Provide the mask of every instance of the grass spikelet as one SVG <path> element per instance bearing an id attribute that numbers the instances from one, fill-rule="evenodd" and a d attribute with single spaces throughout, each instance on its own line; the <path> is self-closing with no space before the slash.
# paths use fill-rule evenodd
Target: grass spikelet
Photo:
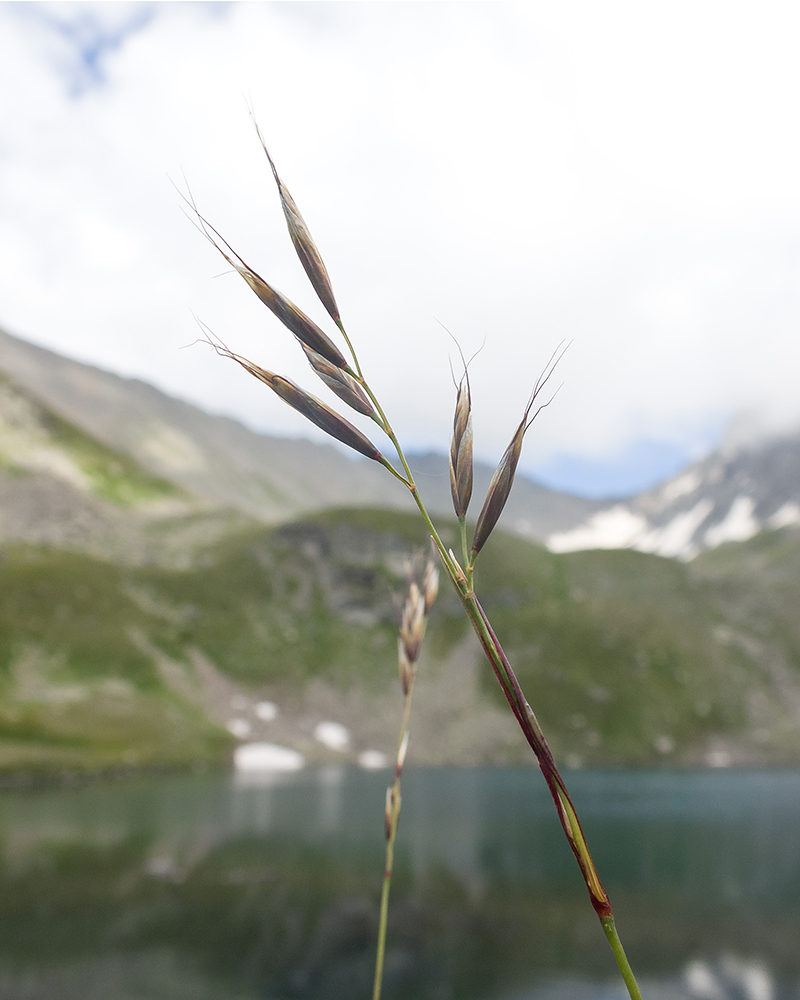
<path id="1" fill-rule="evenodd" d="M 340 368 L 333 364 L 303 343 L 303 349 L 312 368 L 327 386 L 342 400 L 358 412 L 366 416 L 375 417 L 375 411 L 372 404 L 357 381 Z"/>
<path id="2" fill-rule="evenodd" d="M 410 689 L 413 673 L 413 668 L 407 656 L 405 644 L 402 637 L 398 637 L 398 664 L 402 690 L 404 697 L 408 695 Z"/>
<path id="3" fill-rule="evenodd" d="M 511 440 L 492 477 L 483 506 L 479 515 L 472 542 L 472 563 L 484 545 L 495 526 L 504 508 L 512 489 L 517 466 L 521 454 L 525 434 L 539 413 L 552 402 L 552 398 L 538 407 L 532 416 L 531 411 L 536 400 L 552 375 L 565 350 L 559 348 L 551 357 L 542 375 L 536 383 L 527 404 L 522 418 Z"/>
<path id="4" fill-rule="evenodd" d="M 308 228 L 294 200 L 280 177 L 258 126 L 253 117 L 253 123 L 277 185 L 282 207 L 291 239 L 303 267 L 317 295 L 331 317 L 338 326 L 341 322 L 340 315 L 328 273 Z"/>
<path id="5" fill-rule="evenodd" d="M 456 515 L 460 519 L 465 517 L 471 498 L 473 486 L 473 438 L 471 408 L 471 396 L 468 377 L 465 373 L 458 386 L 453 429 L 449 458 L 450 483 L 453 503 Z"/>
<path id="6" fill-rule="evenodd" d="M 526 412 L 492 477 L 485 501 L 478 518 L 472 542 L 472 550 L 473 558 L 479 553 L 495 526 L 509 497 L 522 447 L 524 436 L 528 426 Z"/>
<path id="7" fill-rule="evenodd" d="M 409 592 L 404 607 L 400 627 L 400 636 L 403 643 L 408 661 L 413 665 L 417 660 L 424 631 L 424 619 L 426 602 L 416 582 L 411 582 Z"/>
<path id="8" fill-rule="evenodd" d="M 427 562 L 423 578 L 423 584 L 422 588 L 425 601 L 425 616 L 429 615 L 438 593 L 439 579 L 439 571 L 432 557 Z"/>
<path id="9" fill-rule="evenodd" d="M 251 374 L 265 384 L 285 402 L 330 436 L 343 443 L 367 458 L 386 464 L 384 457 L 369 439 L 357 428 L 321 401 L 288 379 L 264 369 L 245 358 L 232 352 L 221 343 L 209 340 L 208 342 L 220 354 L 235 361 Z"/>
<path id="10" fill-rule="evenodd" d="M 314 351 L 332 364 L 343 369 L 347 367 L 347 362 L 344 356 L 326 334 L 290 300 L 272 287 L 251 268 L 236 268 L 256 295 L 297 338 L 300 342 Z"/>
<path id="11" fill-rule="evenodd" d="M 196 217 L 199 229 L 221 255 L 246 282 L 260 300 L 300 342 L 339 368 L 348 369 L 348 363 L 342 353 L 324 332 L 289 299 L 271 286 L 240 257 L 220 234 L 200 213 L 192 201 L 186 199 Z"/>

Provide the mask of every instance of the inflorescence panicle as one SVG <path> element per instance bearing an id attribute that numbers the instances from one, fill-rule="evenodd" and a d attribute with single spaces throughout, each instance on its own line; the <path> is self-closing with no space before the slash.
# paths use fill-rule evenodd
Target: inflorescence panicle
<path id="1" fill-rule="evenodd" d="M 218 353 L 235 361 L 320 429 L 362 455 L 382 464 L 410 490 L 438 553 L 515 716 L 538 761 L 556 805 L 564 829 L 632 1000 L 641 1000 L 641 994 L 617 934 L 609 900 L 602 887 L 572 803 L 543 734 L 473 588 L 473 565 L 499 519 L 511 492 L 525 435 L 538 414 L 553 400 L 533 407 L 567 349 L 562 344 L 556 349 L 531 393 L 522 417 L 494 473 L 468 549 L 466 519 L 473 486 L 472 402 L 467 367 L 458 385 L 449 460 L 452 500 L 460 527 L 465 570 L 443 542 L 421 498 L 406 457 L 374 393 L 367 384 L 340 317 L 329 276 L 303 217 L 280 177 L 260 132 L 258 134 L 277 186 L 292 243 L 315 292 L 341 333 L 352 355 L 354 370 L 324 331 L 290 301 L 261 278 L 201 215 L 190 196 L 186 198 L 201 232 L 300 343 L 313 370 L 338 397 L 357 412 L 374 419 L 392 442 L 405 474 L 400 473 L 362 432 L 327 405 L 288 379 L 263 368 L 231 351 L 209 332 L 208 342 Z M 408 720 L 417 662 L 428 615 L 438 588 L 438 574 L 430 560 L 421 585 L 412 577 L 401 617 L 398 644 L 399 670 L 405 705 L 394 783 L 387 791 L 386 810 L 387 849 L 373 999 L 379 1000 L 385 948 L 386 917 L 394 845 L 400 809 L 400 782 L 408 741 Z"/>

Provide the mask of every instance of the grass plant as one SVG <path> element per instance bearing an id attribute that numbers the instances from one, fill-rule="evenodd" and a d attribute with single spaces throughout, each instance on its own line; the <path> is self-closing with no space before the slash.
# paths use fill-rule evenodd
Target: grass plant
<path id="1" fill-rule="evenodd" d="M 470 540 L 466 517 L 472 495 L 472 433 L 470 385 L 466 367 L 457 390 L 450 458 L 451 493 L 461 541 L 461 559 L 442 541 L 422 498 L 403 449 L 376 394 L 368 382 L 343 321 L 325 265 L 299 209 L 282 180 L 259 131 L 259 137 L 274 178 L 292 242 L 309 281 L 344 342 L 350 361 L 333 340 L 314 322 L 243 260 L 190 201 L 199 229 L 264 304 L 297 339 L 314 372 L 341 401 L 362 416 L 370 418 L 388 440 L 399 461 L 398 469 L 376 446 L 367 435 L 324 402 L 296 384 L 234 352 L 206 328 L 208 342 L 221 355 L 235 361 L 316 426 L 366 458 L 380 463 L 409 491 L 517 723 L 535 755 L 555 805 L 561 826 L 576 860 L 596 912 L 632 1000 L 641 1000 L 641 994 L 617 932 L 611 904 L 594 865 L 576 810 L 539 723 L 474 589 L 475 564 L 496 526 L 511 491 L 526 432 L 541 409 L 549 403 L 539 401 L 561 355 L 554 353 L 533 389 L 520 421 L 494 473 Z M 400 806 L 399 783 L 404 754 L 405 735 L 401 735 L 396 782 L 387 799 L 387 875 L 384 879 L 381 934 L 385 934 L 385 916 L 391 872 L 391 858 Z M 379 944 L 375 996 L 379 996 L 382 948 Z M 411 703 L 406 693 L 406 713 Z"/>

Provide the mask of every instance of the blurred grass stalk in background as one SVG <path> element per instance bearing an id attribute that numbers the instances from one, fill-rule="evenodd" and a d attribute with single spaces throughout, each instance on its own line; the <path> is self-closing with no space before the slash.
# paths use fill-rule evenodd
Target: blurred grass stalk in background
<path id="1" fill-rule="evenodd" d="M 512 711 L 536 757 L 555 804 L 558 816 L 632 1000 L 641 1000 L 641 994 L 618 935 L 611 906 L 592 859 L 576 810 L 536 717 L 476 595 L 473 584 L 475 563 L 499 518 L 511 492 L 525 434 L 548 399 L 534 408 L 564 351 L 555 351 L 532 391 L 522 417 L 493 476 L 470 542 L 465 519 L 473 491 L 471 398 L 467 366 L 458 385 L 450 457 L 451 494 L 461 536 L 461 561 L 444 545 L 425 506 L 403 450 L 375 394 L 365 378 L 355 350 L 343 324 L 331 282 L 321 256 L 294 201 L 280 177 L 259 131 L 258 134 L 276 183 L 291 240 L 312 287 L 345 341 L 352 364 L 323 330 L 248 265 L 199 212 L 190 195 L 187 199 L 201 232 L 299 342 L 313 371 L 339 399 L 361 415 L 369 417 L 389 440 L 401 463 L 398 471 L 365 434 L 325 403 L 294 383 L 235 353 L 205 327 L 208 341 L 218 353 L 235 361 L 323 431 L 367 458 L 380 463 L 409 490 Z M 408 662 L 403 684 L 406 701 L 394 783 L 387 795 L 387 863 L 382 892 L 380 935 L 376 965 L 375 998 L 380 994 L 391 866 L 400 805 L 400 779 L 407 740 L 414 667 L 424 627 L 427 601 L 414 583 L 415 592 L 410 590 L 401 625 L 401 677 L 404 655 Z"/>
<path id="2" fill-rule="evenodd" d="M 409 727 L 411 704 L 418 660 L 427 620 L 438 591 L 438 572 L 432 558 L 426 564 L 421 588 L 411 574 L 408 594 L 402 612 L 398 645 L 398 656 L 400 679 L 404 700 L 404 708 L 400 730 L 393 783 L 387 790 L 385 813 L 386 854 L 381 898 L 373 1000 L 380 1000 L 382 986 L 388 913 L 388 904 L 393 872 L 394 849 L 401 808 L 401 780 L 409 739 Z"/>

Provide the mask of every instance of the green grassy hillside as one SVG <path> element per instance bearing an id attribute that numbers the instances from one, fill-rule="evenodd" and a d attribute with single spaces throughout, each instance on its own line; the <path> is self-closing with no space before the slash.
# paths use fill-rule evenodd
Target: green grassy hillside
<path id="1" fill-rule="evenodd" d="M 233 743 L 199 691 L 198 655 L 238 690 L 265 693 L 290 711 L 313 683 L 386 705 L 390 715 L 396 706 L 396 602 L 405 589 L 404 559 L 426 543 L 416 518 L 380 511 L 340 511 L 275 529 L 253 528 L 209 545 L 186 569 L 116 565 L 78 553 L 27 545 L 5 547 L 0 565 L 0 769 L 78 769 L 147 764 L 172 765 L 226 758 Z M 498 531 L 480 556 L 475 586 L 558 756 L 569 763 L 705 762 L 715 751 L 731 762 L 799 760 L 800 637 L 794 609 L 800 588 L 800 541 L 769 534 L 744 545 L 726 546 L 688 565 L 629 551 L 602 551 L 559 555 Z M 437 698 L 458 700 L 459 665 L 445 675 L 439 665 L 451 656 L 473 657 L 459 603 L 443 584 L 427 640 L 428 670 Z M 481 760 L 515 760 L 528 754 L 509 721 L 509 745 L 501 751 L 487 743 Z M 488 665 L 477 666 L 480 698 L 489 706 L 503 702 Z M 484 734 L 477 723 L 471 737 L 479 748 Z"/>
<path id="2" fill-rule="evenodd" d="M 20 476 L 35 470 L 47 471 L 117 505 L 129 506 L 168 499 L 187 498 L 186 492 L 170 481 L 147 472 L 130 456 L 103 443 L 63 418 L 0 371 L 0 465 Z"/>
<path id="3" fill-rule="evenodd" d="M 0 566 L 0 771 L 33 774 L 58 770 L 91 771 L 138 766 L 181 766 L 219 759 L 228 749 L 230 740 L 164 682 L 153 660 L 138 648 L 134 636 L 153 632 L 153 623 L 127 593 L 127 579 L 118 567 L 74 553 L 29 546 L 6 547 Z"/>
<path id="4" fill-rule="evenodd" d="M 485 590 L 485 606 L 517 669 L 518 676 L 556 750 L 593 763 L 616 763 L 652 759 L 699 761 L 715 739 L 750 744 L 747 699 L 760 690 L 779 716 L 780 705 L 756 666 L 731 647 L 721 645 L 714 637 L 723 619 L 710 590 L 683 564 L 630 551 L 593 551 L 560 556 L 504 539 L 496 541 L 492 560 L 484 563 L 477 586 Z"/>

